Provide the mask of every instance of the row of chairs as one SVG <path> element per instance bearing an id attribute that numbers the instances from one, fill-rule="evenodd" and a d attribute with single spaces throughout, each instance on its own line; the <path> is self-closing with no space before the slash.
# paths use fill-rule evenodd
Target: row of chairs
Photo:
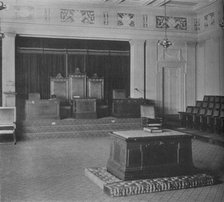
<path id="1" fill-rule="evenodd" d="M 194 106 L 187 106 L 186 111 L 184 112 L 179 112 L 179 115 L 182 127 L 192 128 L 202 130 L 206 130 L 211 132 L 222 133 L 224 132 L 224 96 L 204 96 L 204 97 L 203 101 L 196 101 L 196 105 Z"/>
<path id="2" fill-rule="evenodd" d="M 224 103 L 224 96 L 219 96 L 205 95 L 203 99 L 203 101 L 210 102 L 220 103 Z"/>

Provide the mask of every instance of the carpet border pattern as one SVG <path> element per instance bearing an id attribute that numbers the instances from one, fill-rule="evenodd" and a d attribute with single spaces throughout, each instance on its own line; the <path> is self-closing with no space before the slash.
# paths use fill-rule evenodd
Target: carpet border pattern
<path id="1" fill-rule="evenodd" d="M 149 179 L 133 180 L 127 181 L 123 181 L 117 178 L 111 174 L 107 172 L 105 167 L 96 167 L 94 168 L 86 168 L 85 171 L 86 176 L 95 183 L 108 195 L 112 197 L 116 197 L 127 196 L 142 194 L 157 192 L 183 189 L 207 186 L 215 184 L 214 176 L 204 173 L 202 173 L 191 175 L 168 177 Z"/>

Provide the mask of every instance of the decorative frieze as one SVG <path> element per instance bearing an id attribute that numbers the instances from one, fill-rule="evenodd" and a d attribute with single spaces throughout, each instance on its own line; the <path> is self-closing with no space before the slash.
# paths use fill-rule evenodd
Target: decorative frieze
<path id="1" fill-rule="evenodd" d="M 148 15 L 143 15 L 143 28 L 147 28 L 148 26 Z"/>
<path id="2" fill-rule="evenodd" d="M 215 17 L 214 12 L 212 12 L 204 16 L 204 27 L 205 29 L 215 25 Z"/>
<path id="3" fill-rule="evenodd" d="M 44 11 L 44 17 L 45 21 L 49 22 L 50 20 L 50 8 L 45 8 Z"/>
<path id="4" fill-rule="evenodd" d="M 34 7 L 30 6 L 14 6 L 14 9 L 16 14 L 16 18 L 19 19 L 31 19 L 29 20 L 33 19 L 34 15 Z"/>
<path id="5" fill-rule="evenodd" d="M 201 23 L 200 25 L 200 19 L 198 18 L 194 18 L 194 30 L 196 31 L 200 31 L 200 27 Z"/>
<path id="6" fill-rule="evenodd" d="M 165 21 L 165 16 L 156 16 L 156 28 L 165 28 L 165 26 L 169 29 L 183 30 L 187 30 L 187 18 L 183 17 L 175 17 L 167 16 Z"/>
<path id="7" fill-rule="evenodd" d="M 71 23 L 75 22 L 74 23 L 93 24 L 95 23 L 95 16 L 94 11 L 88 10 L 82 10 L 66 9 L 60 9 L 60 16 L 61 22 Z"/>
<path id="8" fill-rule="evenodd" d="M 109 23 L 108 17 L 109 18 L 108 12 L 105 12 L 104 11 L 103 16 L 104 22 L 103 20 L 104 24 L 104 25 L 108 25 Z"/>
<path id="9" fill-rule="evenodd" d="M 135 15 L 130 13 L 117 13 L 117 25 L 119 26 L 134 27 L 135 27 L 135 23 L 134 18 Z"/>

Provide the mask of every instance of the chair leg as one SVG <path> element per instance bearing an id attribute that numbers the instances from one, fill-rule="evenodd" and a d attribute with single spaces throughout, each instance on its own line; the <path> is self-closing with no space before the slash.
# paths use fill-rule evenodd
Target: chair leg
<path id="1" fill-rule="evenodd" d="M 16 145 L 16 135 L 14 131 L 13 135 L 14 145 Z"/>

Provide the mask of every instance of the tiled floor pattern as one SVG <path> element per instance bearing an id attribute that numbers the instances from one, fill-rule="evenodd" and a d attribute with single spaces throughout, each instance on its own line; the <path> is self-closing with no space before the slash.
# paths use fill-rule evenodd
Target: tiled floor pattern
<path id="1" fill-rule="evenodd" d="M 100 188 L 89 180 L 84 174 L 84 168 L 89 167 L 104 167 L 109 156 L 110 137 L 78 137 L 76 138 L 70 138 L 48 139 L 25 141 L 18 142 L 17 145 L 4 144 L 0 145 L 0 172 L 1 170 L 0 180 L 1 202 L 15 201 L 22 202 L 52 202 L 50 201 L 73 202 L 105 202 L 135 202 L 139 201 L 144 202 L 148 201 L 155 202 L 176 202 L 185 201 L 189 202 L 193 201 L 218 202 L 224 201 L 224 148 L 216 145 L 210 144 L 196 140 L 192 140 L 193 156 L 195 166 L 211 170 L 217 174 L 222 179 L 223 183 L 217 185 L 197 188 L 146 194 L 126 197 L 112 198 L 104 194 Z"/>

